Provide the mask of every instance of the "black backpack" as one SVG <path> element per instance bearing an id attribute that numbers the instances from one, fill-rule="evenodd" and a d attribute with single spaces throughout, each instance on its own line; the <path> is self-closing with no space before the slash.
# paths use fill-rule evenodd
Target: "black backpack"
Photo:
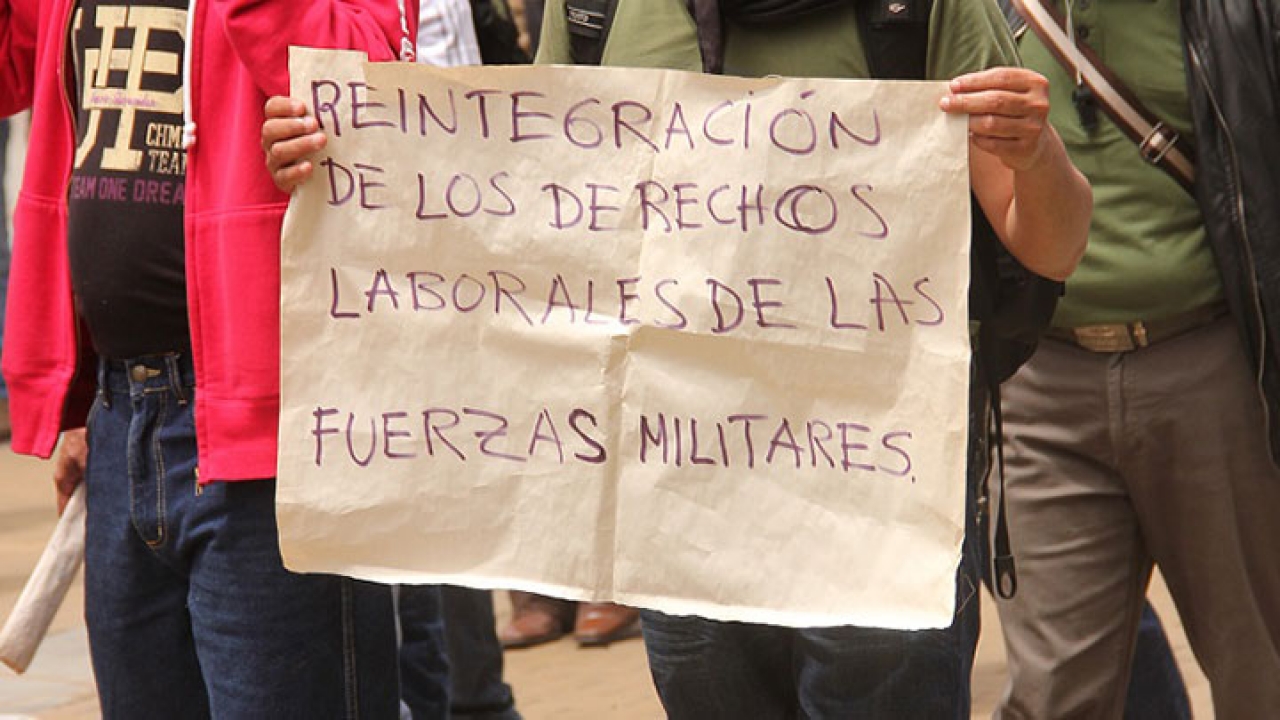
<path id="1" fill-rule="evenodd" d="M 970 317 L 979 323 L 974 359 L 977 373 L 990 394 L 994 426 L 993 433 L 1001 490 L 993 544 L 994 590 L 1007 599 L 1016 592 L 1016 575 L 1008 535 L 1003 488 L 1003 456 L 999 385 L 1009 378 L 1031 357 L 1041 336 L 1049 325 L 1065 285 L 1030 272 L 1004 247 L 975 199 L 972 203 Z M 892 80 L 916 80 L 926 78 L 929 20 L 934 0 L 775 0 L 753 4 L 761 9 L 754 20 L 764 23 L 849 2 L 855 3 L 860 33 L 872 78 Z M 599 66 L 618 0 L 565 0 L 571 55 L 575 64 Z M 723 68 L 723 43 L 719 0 L 686 0 L 691 15 L 696 21 L 704 72 L 719 74 Z M 989 492 L 984 478 L 979 504 L 985 521 Z"/>

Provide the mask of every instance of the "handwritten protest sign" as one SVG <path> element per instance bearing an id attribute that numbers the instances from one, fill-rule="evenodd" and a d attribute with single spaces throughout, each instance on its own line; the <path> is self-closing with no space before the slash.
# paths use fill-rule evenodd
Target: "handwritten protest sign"
<path id="1" fill-rule="evenodd" d="M 578 599 L 610 599 L 676 613 L 795 626 L 849 624 L 905 628 L 949 625 L 963 523 L 968 349 L 968 201 L 966 124 L 937 110 L 942 84 L 731 78 L 662 71 L 585 68 L 437 68 L 365 62 L 349 53 L 294 50 L 291 92 L 309 104 L 330 139 L 311 180 L 293 197 L 282 242 L 282 385 L 278 506 L 282 551 L 291 570 L 341 573 L 386 582 L 444 582 L 525 589 Z"/>

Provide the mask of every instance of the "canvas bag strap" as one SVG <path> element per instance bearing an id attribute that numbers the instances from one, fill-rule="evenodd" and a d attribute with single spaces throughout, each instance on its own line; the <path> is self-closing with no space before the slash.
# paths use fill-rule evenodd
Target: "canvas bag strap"
<path id="1" fill-rule="evenodd" d="M 1064 18 L 1054 9 L 1045 5 L 1042 0 L 1012 0 L 1022 17 L 1065 69 L 1081 78 L 1107 113 L 1136 145 L 1143 159 L 1167 172 L 1189 192 L 1193 192 L 1195 172 L 1188 141 L 1146 108 L 1100 59 L 1092 48 L 1068 35 Z"/>

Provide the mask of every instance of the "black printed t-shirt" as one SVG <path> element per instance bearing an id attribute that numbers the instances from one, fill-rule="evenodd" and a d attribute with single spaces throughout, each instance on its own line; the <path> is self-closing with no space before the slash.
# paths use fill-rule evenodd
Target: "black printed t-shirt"
<path id="1" fill-rule="evenodd" d="M 69 249 L 71 276 L 78 307 L 98 352 L 105 357 L 118 358 L 186 350 L 190 344 L 187 316 L 183 218 L 186 154 L 182 147 L 183 106 L 182 69 L 188 0 L 80 0 L 71 21 L 69 50 L 76 69 L 72 103 L 76 117 L 77 145 L 69 190 Z"/>

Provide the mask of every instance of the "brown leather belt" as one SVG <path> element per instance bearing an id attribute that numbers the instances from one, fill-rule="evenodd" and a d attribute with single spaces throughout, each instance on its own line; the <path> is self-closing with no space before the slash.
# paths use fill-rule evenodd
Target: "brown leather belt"
<path id="1" fill-rule="evenodd" d="M 1089 351 L 1101 353 L 1127 352 L 1147 347 L 1211 323 L 1226 314 L 1228 309 L 1223 301 L 1167 318 L 1151 321 L 1090 325 L 1071 328 L 1051 328 L 1046 333 L 1046 337 L 1070 343 Z"/>

